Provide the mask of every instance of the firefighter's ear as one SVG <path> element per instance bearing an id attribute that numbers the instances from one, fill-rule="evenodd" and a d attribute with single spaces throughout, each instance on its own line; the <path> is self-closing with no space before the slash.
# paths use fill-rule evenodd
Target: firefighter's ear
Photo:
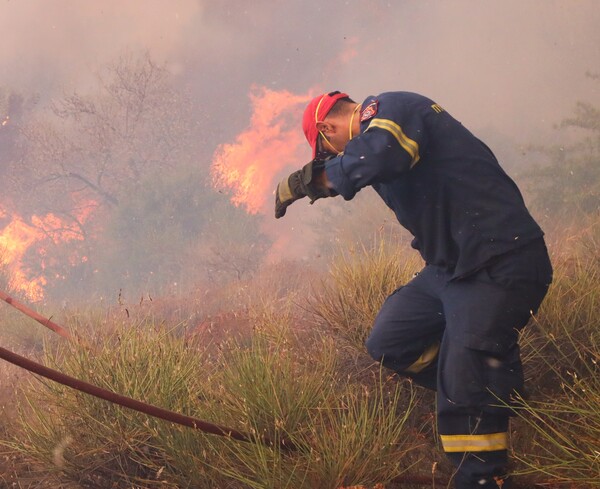
<path id="1" fill-rule="evenodd" d="M 335 133 L 335 126 L 328 121 L 322 121 L 316 123 L 317 130 L 321 132 L 326 136 Z"/>

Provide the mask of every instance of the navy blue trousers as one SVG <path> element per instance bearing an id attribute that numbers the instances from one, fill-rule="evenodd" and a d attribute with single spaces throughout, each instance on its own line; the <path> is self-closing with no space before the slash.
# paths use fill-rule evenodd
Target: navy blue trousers
<path id="1" fill-rule="evenodd" d="M 438 429 L 444 450 L 456 468 L 455 487 L 459 489 L 497 487 L 495 478 L 505 476 L 507 468 L 508 424 L 511 398 L 523 388 L 523 375 L 517 336 L 541 304 L 552 278 L 552 270 L 544 241 L 539 239 L 507 254 L 495 258 L 485 267 L 464 278 L 452 279 L 452 273 L 436 266 L 426 266 L 415 278 L 388 297 L 377 317 L 366 345 L 371 356 L 385 366 L 427 388 L 436 390 Z"/>

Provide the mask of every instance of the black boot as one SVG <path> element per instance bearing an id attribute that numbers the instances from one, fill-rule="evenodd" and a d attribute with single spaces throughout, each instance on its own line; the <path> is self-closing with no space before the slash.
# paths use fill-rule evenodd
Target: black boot
<path id="1" fill-rule="evenodd" d="M 454 478 L 454 485 L 455 489 L 510 489 L 513 487 L 512 482 L 512 478 L 505 476 L 492 476 L 486 475 L 478 476 L 474 474 L 470 475 L 462 474 L 459 471 Z"/>

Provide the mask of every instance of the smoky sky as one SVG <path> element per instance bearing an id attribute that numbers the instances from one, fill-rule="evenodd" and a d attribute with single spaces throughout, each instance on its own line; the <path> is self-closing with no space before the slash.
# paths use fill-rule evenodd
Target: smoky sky
<path id="1" fill-rule="evenodd" d="M 381 1 L 301 0 L 288 1 L 112 0 L 82 2 L 74 0 L 43 0 L 0 2 L 0 61 L 2 86 L 38 94 L 43 102 L 72 90 L 84 91 L 93 85 L 96 71 L 125 52 L 147 50 L 157 61 L 164 62 L 191 94 L 200 125 L 205 128 L 211 148 L 229 140 L 247 125 L 250 108 L 248 93 L 254 85 L 305 93 L 309 90 L 344 90 L 358 100 L 386 90 L 410 90 L 430 96 L 468 126 L 493 129 L 518 140 L 534 139 L 548 133 L 581 100 L 597 104 L 600 99 L 598 84 L 585 75 L 600 70 L 600 6 L 596 0 L 526 0 Z"/>
<path id="2" fill-rule="evenodd" d="M 253 110 L 249 94 L 265 88 L 305 95 L 320 91 L 343 90 L 359 102 L 370 95 L 393 90 L 415 91 L 429 96 L 488 143 L 510 174 L 536 160 L 524 147 L 557 142 L 555 126 L 571 114 L 579 100 L 600 106 L 600 82 L 585 73 L 600 74 L 600 3 L 596 0 L 327 0 L 125 0 L 0 0 L 0 94 L 16 93 L 35 101 L 36 110 L 46 110 L 52 101 L 74 92 L 95 94 L 98 90 L 98 72 L 124 55 L 147 53 L 170 70 L 177 85 L 188 94 L 195 118 L 198 148 L 182 148 L 193 153 L 202 169 L 208 167 L 220 145 L 233 144 L 240 133 L 247 130 Z M 277 241 L 270 255 L 285 249 L 285 256 L 303 256 L 310 244 L 307 222 L 318 221 L 322 207 L 306 205 L 277 222 L 270 213 L 265 219 L 265 231 Z M 1 166 L 9 157 L 7 150 L 13 126 L 8 124 L 0 141 L 0 183 L 8 181 L 9 171 Z M 289 162 L 289 170 L 294 171 L 312 156 L 306 144 L 305 161 Z M 0 106 L 0 121 L 4 121 L 10 106 L 5 97 Z"/>

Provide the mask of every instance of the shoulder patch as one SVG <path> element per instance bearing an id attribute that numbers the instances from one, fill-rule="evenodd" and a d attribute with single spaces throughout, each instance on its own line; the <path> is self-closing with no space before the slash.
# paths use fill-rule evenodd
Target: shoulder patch
<path id="1" fill-rule="evenodd" d="M 368 105 L 361 111 L 360 122 L 362 122 L 366 121 L 370 119 L 376 115 L 378 110 L 378 102 L 379 101 L 375 100 Z"/>

